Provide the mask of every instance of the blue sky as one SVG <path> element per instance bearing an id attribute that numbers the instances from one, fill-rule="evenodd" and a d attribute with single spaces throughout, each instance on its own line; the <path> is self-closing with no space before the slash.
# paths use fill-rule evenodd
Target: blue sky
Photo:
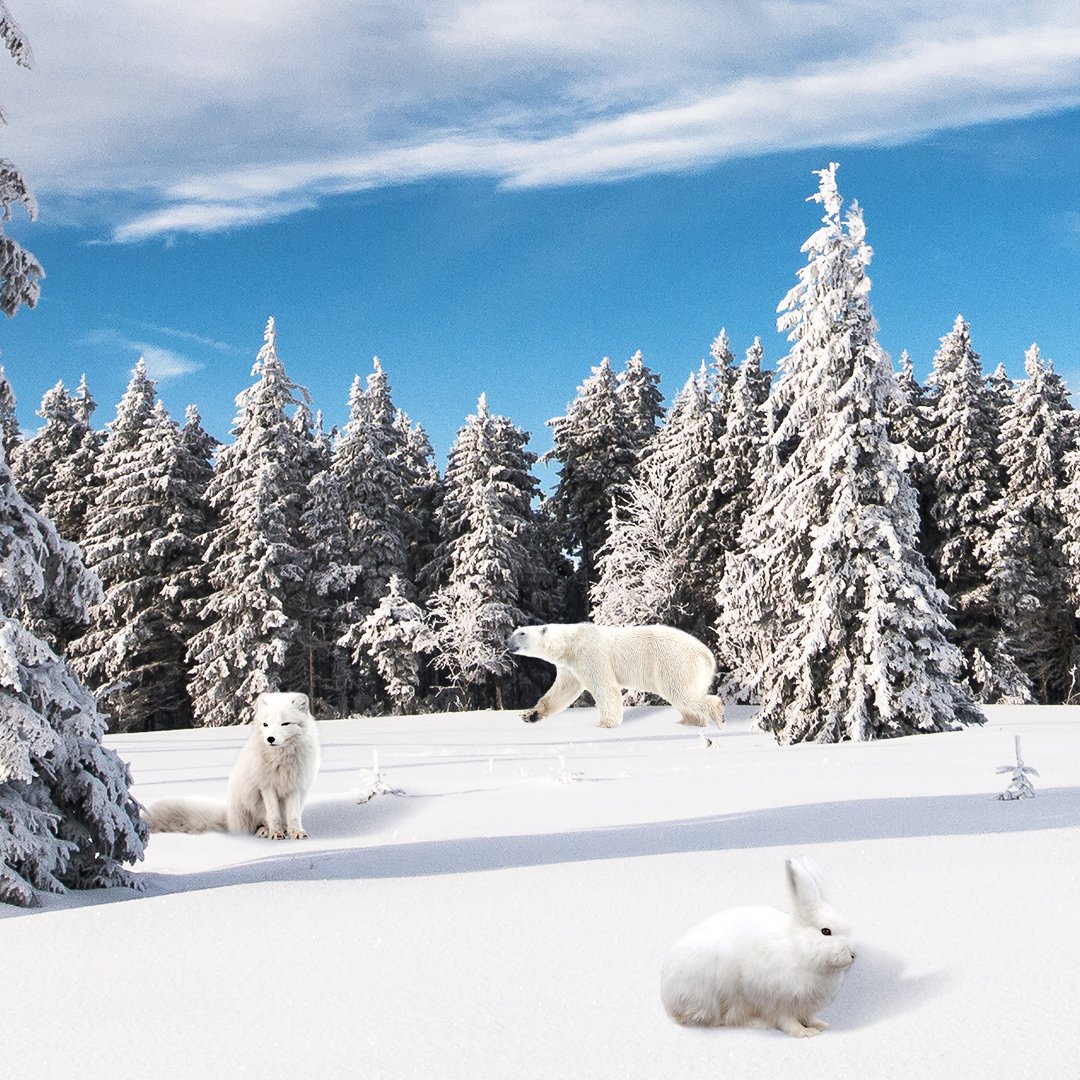
<path id="1" fill-rule="evenodd" d="M 343 422 L 350 380 L 381 356 L 398 404 L 426 427 L 441 457 L 481 391 L 547 448 L 546 418 L 560 414 L 591 367 L 607 354 L 619 365 L 639 347 L 672 397 L 724 325 L 738 354 L 759 334 L 772 365 L 784 352 L 774 313 L 803 259 L 798 248 L 818 224 L 811 170 L 839 160 L 841 192 L 863 204 L 874 254 L 872 300 L 887 351 L 909 349 L 921 373 L 958 312 L 965 314 L 985 363 L 1021 375 L 1023 350 L 1035 340 L 1075 387 L 1080 371 L 1080 14 L 1074 3 L 882 3 L 739 0 L 730 4 L 689 0 L 417 0 L 407 5 L 337 0 L 219 0 L 186 4 L 7 0 L 36 52 L 32 70 L 0 67 L 0 99 L 7 115 L 0 152 L 21 168 L 40 199 L 40 220 L 8 225 L 47 268 L 40 306 L 0 325 L 0 351 L 29 430 L 42 392 L 59 378 L 74 386 L 84 371 L 106 422 L 141 352 L 175 415 L 194 401 L 212 432 L 225 437 L 270 313 L 277 319 L 281 358 L 333 424 Z"/>

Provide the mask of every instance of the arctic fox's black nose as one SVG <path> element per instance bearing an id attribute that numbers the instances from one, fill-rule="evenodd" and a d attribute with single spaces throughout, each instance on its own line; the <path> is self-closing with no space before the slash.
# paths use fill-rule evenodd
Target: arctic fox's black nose
<path id="1" fill-rule="evenodd" d="M 268 744 L 274 745 L 275 741 L 275 737 L 273 736 L 267 736 L 266 740 Z"/>

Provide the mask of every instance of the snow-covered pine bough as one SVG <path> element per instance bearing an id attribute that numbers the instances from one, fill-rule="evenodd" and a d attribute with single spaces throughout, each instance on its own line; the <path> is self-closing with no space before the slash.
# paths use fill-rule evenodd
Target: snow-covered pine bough
<path id="1" fill-rule="evenodd" d="M 145 812 L 151 831 L 198 833 L 217 831 L 252 834 L 273 839 L 306 838 L 301 819 L 303 805 L 317 775 L 320 761 L 320 747 L 316 722 L 311 714 L 306 693 L 262 693 L 254 705 L 254 723 L 230 773 L 225 804 L 209 800 L 176 798 L 157 801 Z"/>
<path id="2" fill-rule="evenodd" d="M 534 722 L 557 713 L 570 706 L 585 689 L 593 696 L 600 714 L 599 727 L 615 727 L 623 721 L 623 689 L 654 693 L 670 703 L 680 714 L 680 723 L 704 728 L 710 721 L 719 729 L 725 720 L 722 700 L 709 692 L 715 677 L 715 660 L 708 647 L 691 635 L 672 627 L 657 625 L 618 627 L 581 623 L 520 627 L 509 638 L 507 648 L 511 654 L 543 659 L 556 666 L 556 680 L 533 709 L 521 714 L 525 722 Z"/>

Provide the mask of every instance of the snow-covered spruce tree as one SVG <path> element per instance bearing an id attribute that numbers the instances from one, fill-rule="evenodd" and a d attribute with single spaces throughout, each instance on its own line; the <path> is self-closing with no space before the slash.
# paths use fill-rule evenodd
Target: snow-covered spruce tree
<path id="1" fill-rule="evenodd" d="M 1026 379 L 1020 382 L 1005 409 L 1001 427 L 1000 454 L 1005 480 L 1000 504 L 996 511 L 997 528 L 988 543 L 989 573 L 1005 635 L 1007 649 L 1033 687 L 1036 700 L 1044 704 L 1063 703 L 1073 690 L 1072 677 L 1077 651 L 1077 626 L 1070 594 L 1064 542 L 1066 538 L 1062 499 L 1066 481 L 1066 463 L 1076 446 L 1067 389 L 1049 361 L 1043 360 L 1035 344 L 1025 354 Z"/>
<path id="2" fill-rule="evenodd" d="M 712 495 L 703 508 L 712 520 L 699 526 L 701 533 L 712 540 L 710 548 L 698 547 L 697 561 L 712 569 L 702 577 L 702 585 L 712 589 L 704 607 L 713 618 L 704 640 L 712 643 L 716 618 L 716 595 L 726 570 L 727 559 L 738 549 L 742 527 L 752 508 L 758 501 L 758 471 L 766 438 L 763 406 L 768 397 L 773 374 L 763 369 L 763 350 L 759 339 L 755 338 L 740 364 L 734 369 L 729 390 L 723 402 L 727 407 L 720 419 L 718 439 L 712 453 L 715 477 Z"/>
<path id="3" fill-rule="evenodd" d="M 821 185 L 812 199 L 824 207 L 823 225 L 802 247 L 808 258 L 797 283 L 781 303 L 779 325 L 793 343 L 773 394 L 778 400 L 771 414 L 781 418 L 771 437 L 772 468 L 761 503 L 745 522 L 740 553 L 730 561 L 722 591 L 720 632 L 743 646 L 725 649 L 725 655 L 746 657 L 741 677 L 758 691 L 762 704 L 760 725 L 785 743 L 883 737 L 947 729 L 982 718 L 956 680 L 961 657 L 946 639 L 945 597 L 934 584 L 916 545 L 918 519 L 914 493 L 885 419 L 896 390 L 891 365 L 877 341 L 866 270 L 871 255 L 860 208 L 854 203 L 842 219 L 834 165 L 817 173 Z"/>
<path id="4" fill-rule="evenodd" d="M 45 276 L 41 265 L 31 253 L 5 234 L 0 225 L 0 310 L 12 317 L 23 304 L 32 309 L 36 304 L 40 294 L 40 279 Z M 0 221 L 10 220 L 12 207 L 18 204 L 22 205 L 30 219 L 35 220 L 37 213 L 36 202 L 19 170 L 9 161 L 0 159 Z M 20 67 L 31 67 L 31 52 L 28 42 L 12 19 L 6 5 L 0 0 L 0 42 Z M 0 108 L 0 126 L 7 122 Z"/>
<path id="5" fill-rule="evenodd" d="M 31 905 L 36 891 L 134 884 L 123 864 L 140 859 L 147 836 L 129 789 L 131 781 L 127 766 L 100 741 L 106 725 L 90 693 L 48 643 L 44 613 L 61 608 L 76 622 L 84 618 L 86 606 L 99 595 L 97 579 L 85 569 L 77 547 L 61 539 L 52 524 L 31 508 L 16 489 L 5 459 L 0 455 L 0 901 Z"/>
<path id="6" fill-rule="evenodd" d="M 641 474 L 628 482 L 622 507 L 613 499 L 608 524 L 608 534 L 597 558 L 598 579 L 590 591 L 590 620 L 601 625 L 630 625 L 660 623 L 680 625 L 679 612 L 674 605 L 682 562 L 673 553 L 670 534 L 672 530 L 665 494 L 645 465 Z"/>
<path id="7" fill-rule="evenodd" d="M 40 508 L 43 514 L 52 520 L 62 535 L 81 544 L 86 538 L 89 510 L 100 484 L 97 462 L 103 441 L 102 434 L 92 429 L 90 420 L 97 405 L 91 395 L 84 375 L 75 394 L 70 398 L 77 431 L 82 437 L 72 452 L 58 461 L 49 485 L 49 491 Z"/>
<path id="8" fill-rule="evenodd" d="M 88 565 L 98 574 L 104 589 L 103 600 L 91 610 L 91 629 L 72 646 L 73 664 L 97 692 L 115 730 L 140 731 L 191 726 L 194 716 L 187 686 L 189 670 L 185 651 L 192 628 L 183 608 L 201 592 L 201 536 L 206 526 L 204 462 L 192 455 L 184 436 L 158 400 L 145 415 L 146 393 L 153 397 L 153 384 L 137 371 L 120 405 L 99 460 L 100 485 L 91 512 L 85 548 Z"/>
<path id="9" fill-rule="evenodd" d="M 597 579 L 596 561 L 607 534 L 611 498 L 619 498 L 636 466 L 644 426 L 638 416 L 632 424 L 626 413 L 619 379 L 606 357 L 578 389 L 577 398 L 569 404 L 565 415 L 547 421 L 553 432 L 553 446 L 543 460 L 560 464 L 558 483 L 548 501 L 548 508 L 563 536 L 568 552 L 578 560 L 577 579 L 568 615 L 571 620 L 584 616 L 588 591 Z"/>
<path id="10" fill-rule="evenodd" d="M 446 573 L 427 606 L 437 646 L 435 668 L 447 674 L 456 697 L 468 707 L 503 707 L 503 681 L 513 686 L 517 672 L 504 646 L 510 632 L 529 618 L 545 588 L 546 561 L 540 547 L 543 539 L 532 506 L 539 485 L 530 470 L 537 457 L 525 449 L 529 436 L 506 418 L 490 414 L 485 395 L 480 396 L 476 414 L 469 416 L 450 450 L 445 480 L 445 494 L 439 515 L 442 549 L 436 559 Z"/>
<path id="11" fill-rule="evenodd" d="M 206 539 L 203 558 L 208 568 L 209 594 L 194 613 L 203 625 L 189 643 L 190 681 L 196 724 L 216 726 L 241 722 L 258 692 L 295 688 L 286 684 L 287 672 L 304 668 L 297 608 L 305 581 L 307 557 L 301 523 L 307 491 L 310 439 L 299 429 L 291 413 L 307 400 L 307 392 L 290 380 L 277 353 L 275 324 L 271 317 L 253 371 L 257 381 L 238 395 L 232 443 L 221 448 L 206 497 L 217 523 Z"/>
<path id="12" fill-rule="evenodd" d="M 969 325 L 958 315 L 952 330 L 942 338 L 928 379 L 930 393 L 923 407 L 925 445 L 920 476 L 925 494 L 923 548 L 935 579 L 951 600 L 952 641 L 959 646 L 965 661 L 965 677 L 977 701 L 1010 702 L 1030 700 L 1030 690 L 1023 672 L 1018 668 L 1003 631 L 1002 613 L 990 577 L 990 546 L 998 528 L 1003 480 L 998 453 L 999 416 L 994 394 L 982 374 L 979 355 L 972 348 Z"/>
<path id="13" fill-rule="evenodd" d="M 929 444 L 927 426 L 928 392 L 916 377 L 913 364 L 907 350 L 902 350 L 899 360 L 899 368 L 895 374 L 898 393 L 895 404 L 889 417 L 893 440 L 900 446 L 910 448 L 911 459 L 908 471 L 919 498 L 921 514 L 926 508 L 930 491 L 926 475 L 926 454 Z M 920 535 L 927 531 L 924 525 Z"/>
<path id="14" fill-rule="evenodd" d="M 706 621 L 714 588 L 715 528 L 710 511 L 717 504 L 716 449 L 721 424 L 704 362 L 699 372 L 691 376 L 673 402 L 664 422 L 642 452 L 634 474 L 612 499 L 607 536 L 597 558 L 598 577 L 590 592 L 592 621 L 611 624 L 668 623 L 698 634 L 710 629 L 714 619 Z"/>
<path id="15" fill-rule="evenodd" d="M 306 544 L 308 558 L 302 619 L 303 635 L 307 664 L 305 688 L 313 705 L 339 716 L 348 713 L 350 696 L 350 673 L 346 645 L 338 640 L 347 621 L 349 598 L 355 591 L 360 570 L 348 560 L 352 544 L 345 508 L 345 497 L 338 475 L 328 467 L 315 474 L 308 484 L 307 504 L 301 519 L 301 528 Z"/>
<path id="16" fill-rule="evenodd" d="M 618 376 L 618 392 L 622 409 L 625 415 L 632 448 L 639 454 L 652 439 L 657 429 L 657 424 L 663 415 L 663 396 L 659 388 L 660 377 L 644 364 L 642 351 L 638 350 L 631 356 Z"/>
<path id="17" fill-rule="evenodd" d="M 423 601 L 431 587 L 435 586 L 433 561 L 439 541 L 437 517 L 442 498 L 442 480 L 434 461 L 434 452 L 427 434 L 420 424 L 412 422 L 406 413 L 398 409 L 395 421 L 399 434 L 399 457 L 404 489 L 403 503 L 407 562 L 406 582 L 415 584 L 418 601 Z"/>
<path id="18" fill-rule="evenodd" d="M 349 420 L 334 447 L 332 466 L 342 489 L 349 541 L 346 559 L 351 586 L 336 639 L 353 657 L 349 695 L 351 707 L 364 711 L 390 708 L 394 702 L 384 693 L 373 659 L 364 652 L 362 640 L 365 620 L 379 605 L 393 576 L 399 577 L 408 593 L 414 594 L 413 563 L 426 528 L 414 515 L 419 512 L 416 485 L 423 484 L 424 458 L 429 449 L 421 429 L 413 430 L 406 417 L 394 407 L 388 378 L 376 356 L 365 386 L 357 376 L 351 390 Z"/>
<path id="19" fill-rule="evenodd" d="M 22 435 L 16 412 L 16 401 L 13 389 L 6 375 L 4 367 L 0 364 L 0 438 L 6 461 L 10 462 L 13 458 L 15 452 L 23 441 Z"/>
<path id="20" fill-rule="evenodd" d="M 710 347 L 711 364 L 709 371 L 709 383 L 712 397 L 717 402 L 718 408 L 722 415 L 727 412 L 728 398 L 735 375 L 735 358 L 726 329 L 722 327 L 719 335 L 715 338 Z"/>
<path id="21" fill-rule="evenodd" d="M 57 382 L 53 388 L 44 392 L 38 414 L 45 422 L 41 428 L 17 448 L 11 462 L 11 469 L 23 497 L 37 510 L 41 510 L 45 501 L 52 495 L 57 473 L 64 461 L 78 450 L 86 431 L 77 414 L 77 400 L 68 393 L 63 382 Z M 79 537 L 67 537 L 75 541 Z"/>
<path id="22" fill-rule="evenodd" d="M 397 575 L 393 575 L 378 606 L 365 620 L 356 638 L 356 648 L 373 661 L 392 714 L 402 715 L 419 710 L 422 706 L 421 696 L 426 661 L 436 653 L 438 645 L 422 609 L 408 597 L 404 581 Z"/>

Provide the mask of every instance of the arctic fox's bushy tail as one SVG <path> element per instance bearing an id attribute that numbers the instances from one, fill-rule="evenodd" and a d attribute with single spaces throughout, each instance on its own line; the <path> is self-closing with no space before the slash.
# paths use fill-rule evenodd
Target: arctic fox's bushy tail
<path id="1" fill-rule="evenodd" d="M 146 810 L 145 815 L 151 832 L 201 833 L 227 830 L 226 803 L 208 800 L 173 798 L 156 801 Z"/>

